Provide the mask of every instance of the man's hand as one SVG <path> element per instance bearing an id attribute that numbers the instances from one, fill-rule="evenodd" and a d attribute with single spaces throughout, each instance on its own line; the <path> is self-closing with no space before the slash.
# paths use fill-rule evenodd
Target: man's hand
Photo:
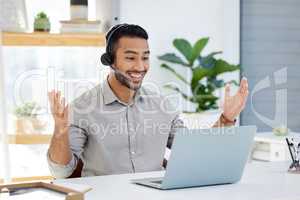
<path id="1" fill-rule="evenodd" d="M 228 85 L 226 85 L 225 90 L 225 98 L 223 108 L 223 114 L 225 118 L 231 121 L 235 121 L 234 120 L 240 113 L 244 108 L 246 103 L 249 91 L 248 90 L 248 83 L 246 78 L 242 78 L 241 82 L 240 83 L 240 87 L 238 91 L 234 96 L 230 96 L 230 86 Z"/>
<path id="2" fill-rule="evenodd" d="M 67 134 L 68 132 L 68 128 L 69 124 L 68 119 L 68 105 L 65 105 L 65 98 L 63 97 L 61 97 L 61 92 L 59 91 L 57 92 L 53 90 L 47 94 L 49 98 L 51 111 L 54 119 L 55 125 L 55 129 L 54 133 L 59 134 L 57 133 L 64 134 L 64 133 Z"/>
<path id="3" fill-rule="evenodd" d="M 65 105 L 65 98 L 61 98 L 61 93 L 53 90 L 52 91 L 48 93 L 50 104 L 51 111 L 55 122 L 54 137 L 52 137 L 49 149 L 49 154 L 50 160 L 58 164 L 60 164 L 65 165 L 69 163 L 72 157 L 72 155 L 69 144 L 69 139 L 68 135 L 69 131 L 69 122 L 68 117 L 69 109 L 68 105 Z"/>

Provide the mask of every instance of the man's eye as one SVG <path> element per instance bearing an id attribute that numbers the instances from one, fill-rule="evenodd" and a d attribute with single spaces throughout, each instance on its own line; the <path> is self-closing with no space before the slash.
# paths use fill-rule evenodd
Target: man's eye
<path id="1" fill-rule="evenodd" d="M 134 57 L 126 57 L 127 60 L 134 60 Z"/>
<path id="2" fill-rule="evenodd" d="M 149 57 L 143 57 L 143 60 L 149 60 Z"/>

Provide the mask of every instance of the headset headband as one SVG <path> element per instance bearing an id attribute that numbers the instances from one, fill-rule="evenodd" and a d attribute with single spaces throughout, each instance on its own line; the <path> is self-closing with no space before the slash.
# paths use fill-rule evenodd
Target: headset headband
<path id="1" fill-rule="evenodd" d="M 111 66 L 113 62 L 114 58 L 112 51 L 112 48 L 111 39 L 118 30 L 120 30 L 120 28 L 126 27 L 129 25 L 127 24 L 120 24 L 116 25 L 109 30 L 106 35 L 106 51 L 101 57 L 101 63 L 104 65 Z"/>
<path id="2" fill-rule="evenodd" d="M 127 27 L 129 25 L 127 24 L 119 24 L 111 28 L 111 30 L 107 33 L 106 52 L 106 53 L 111 54 L 112 46 L 110 43 L 111 43 L 111 39 L 118 30 L 123 27 Z"/>

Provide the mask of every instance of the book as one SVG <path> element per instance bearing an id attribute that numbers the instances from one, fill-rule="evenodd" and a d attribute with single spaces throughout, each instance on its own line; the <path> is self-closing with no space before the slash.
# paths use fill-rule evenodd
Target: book
<path id="1" fill-rule="evenodd" d="M 69 21 L 60 21 L 61 25 L 60 32 L 65 33 L 100 33 L 101 31 L 101 22 L 98 20 L 94 21 L 82 20 L 71 20 Z"/>

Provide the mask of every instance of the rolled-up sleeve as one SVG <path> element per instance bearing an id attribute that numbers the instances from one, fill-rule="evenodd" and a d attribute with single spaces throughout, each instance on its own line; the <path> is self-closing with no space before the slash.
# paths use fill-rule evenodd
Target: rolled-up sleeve
<path id="1" fill-rule="evenodd" d="M 64 165 L 58 164 L 51 160 L 49 153 L 48 151 L 47 155 L 47 159 L 50 172 L 55 178 L 64 178 L 68 177 L 72 174 L 75 169 L 77 165 L 77 160 L 74 155 L 73 153 L 70 162 L 66 165 Z"/>

